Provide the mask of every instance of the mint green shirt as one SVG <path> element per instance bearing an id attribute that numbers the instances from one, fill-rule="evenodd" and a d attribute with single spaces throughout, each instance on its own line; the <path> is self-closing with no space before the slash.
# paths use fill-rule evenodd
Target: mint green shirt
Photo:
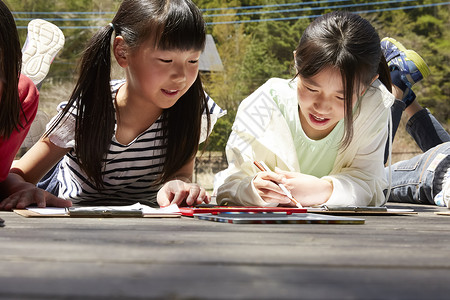
<path id="1" fill-rule="evenodd" d="M 329 175 L 334 165 L 344 131 L 344 120 L 339 121 L 333 130 L 324 138 L 320 140 L 313 140 L 308 137 L 303 130 L 300 122 L 298 101 L 296 97 L 280 99 L 276 96 L 276 91 L 272 90 L 271 93 L 275 102 L 279 108 L 287 123 L 291 133 L 297 153 L 297 157 L 299 164 L 301 173 L 315 176 L 319 178 Z"/>

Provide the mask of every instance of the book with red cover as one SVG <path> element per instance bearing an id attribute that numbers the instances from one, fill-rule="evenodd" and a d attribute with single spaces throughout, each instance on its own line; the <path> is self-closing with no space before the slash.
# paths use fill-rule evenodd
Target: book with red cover
<path id="1" fill-rule="evenodd" d="M 307 213 L 307 209 L 303 208 L 291 207 L 260 207 L 238 206 L 198 206 L 196 207 L 180 207 L 181 214 L 184 216 L 191 216 L 191 217 L 195 214 L 217 214 L 229 212 L 244 213 L 284 213 L 288 215 L 295 213 Z"/>

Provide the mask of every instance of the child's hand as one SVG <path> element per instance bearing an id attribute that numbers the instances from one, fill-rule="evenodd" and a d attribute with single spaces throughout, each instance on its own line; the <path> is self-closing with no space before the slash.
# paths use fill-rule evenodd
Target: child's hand
<path id="1" fill-rule="evenodd" d="M 173 204 L 181 205 L 184 201 L 188 206 L 200 204 L 204 202 L 209 204 L 210 200 L 210 196 L 206 193 L 205 189 L 196 184 L 191 183 L 187 183 L 183 181 L 179 180 L 172 180 L 165 183 L 162 188 L 158 191 L 157 198 L 158 204 L 162 207 L 167 206 Z"/>
<path id="2" fill-rule="evenodd" d="M 285 194 L 277 184 L 278 183 L 282 183 L 284 176 L 271 171 L 264 171 L 258 173 L 256 177 L 253 180 L 253 184 L 261 198 L 266 202 L 271 203 L 286 204 L 290 204 L 291 201 Z"/>
<path id="3" fill-rule="evenodd" d="M 292 172 L 284 171 L 276 167 L 275 171 L 278 175 L 283 177 L 282 182 L 286 188 L 290 191 L 295 199 L 300 202 L 303 206 L 307 206 L 318 205 L 325 203 L 330 197 L 333 190 L 333 187 L 331 182 L 321 179 L 311 175 L 304 174 L 297 172 Z"/>
<path id="4" fill-rule="evenodd" d="M 34 185 L 30 183 L 24 183 L 23 188 L 2 201 L 0 203 L 0 210 L 11 210 L 15 208 L 22 209 L 31 205 L 31 204 L 35 204 L 41 208 L 49 206 L 56 207 L 69 207 L 73 205 L 71 201 L 62 199 L 55 196 L 48 192 L 38 188 Z"/>

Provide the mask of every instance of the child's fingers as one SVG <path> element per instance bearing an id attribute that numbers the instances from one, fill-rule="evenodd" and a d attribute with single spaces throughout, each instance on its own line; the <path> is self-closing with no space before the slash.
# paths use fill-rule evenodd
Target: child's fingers
<path id="1" fill-rule="evenodd" d="M 280 182 L 282 181 L 284 177 L 281 175 L 277 173 L 270 171 L 266 171 L 262 172 L 259 172 L 257 176 L 258 177 L 262 179 L 276 182 Z"/>
<path id="2" fill-rule="evenodd" d="M 186 204 L 189 205 L 194 205 L 197 201 L 198 196 L 200 195 L 201 189 L 198 185 L 192 184 L 189 187 L 188 196 L 186 199 Z"/>
<path id="3" fill-rule="evenodd" d="M 287 204 L 289 204 L 291 201 L 286 195 L 277 193 L 269 190 L 265 191 L 260 191 L 260 195 L 263 200 L 268 203 Z"/>
<path id="4" fill-rule="evenodd" d="M 180 180 L 175 180 L 167 183 L 158 193 L 158 203 L 161 207 L 171 205 L 169 204 L 174 204 L 181 205 L 184 201 L 188 205 L 200 204 L 203 202 L 209 203 L 210 199 L 205 190 L 205 189 L 196 184 L 186 183 Z"/>
<path id="5" fill-rule="evenodd" d="M 158 203 L 160 207 L 165 207 L 170 205 L 172 199 L 172 195 L 169 190 L 168 192 L 167 189 L 165 186 L 159 190 L 157 194 L 157 203 Z"/>
<path id="6" fill-rule="evenodd" d="M 180 205 L 187 197 L 189 192 L 186 190 L 182 190 L 178 191 L 173 194 L 173 198 L 170 204 L 175 204 Z"/>
<path id="7" fill-rule="evenodd" d="M 5 198 L 4 200 L 0 201 L 0 210 L 5 210 L 6 202 L 9 198 Z"/>
<path id="8" fill-rule="evenodd" d="M 15 207 L 18 199 L 16 196 L 12 196 L 5 199 L 1 202 L 0 203 L 0 210 L 10 210 Z"/>
<path id="9" fill-rule="evenodd" d="M 47 206 L 46 203 L 46 201 L 44 192 L 45 191 L 37 190 L 34 195 L 36 205 L 40 208 L 43 208 Z M 22 201 L 17 204 L 24 205 L 25 208 L 27 206 L 26 201 Z"/>
<path id="10" fill-rule="evenodd" d="M 202 201 L 206 204 L 209 204 L 211 201 L 211 196 L 208 194 L 206 194 L 206 198 Z"/>
<path id="11" fill-rule="evenodd" d="M 275 172 L 283 177 L 291 177 L 293 173 L 293 172 L 288 171 L 280 169 L 281 168 L 275 167 Z"/>
<path id="12" fill-rule="evenodd" d="M 18 192 L 3 200 L 0 205 L 0 210 L 11 210 L 15 208 L 22 209 L 32 204 L 38 203 L 35 201 L 38 197 L 37 193 L 40 190 L 36 189 L 30 189 L 22 191 Z"/>
<path id="13" fill-rule="evenodd" d="M 176 203 L 174 202 L 173 202 L 178 191 L 182 190 L 184 186 L 184 184 L 180 181 L 174 180 L 168 182 L 164 184 L 162 188 L 158 191 L 157 196 L 157 203 L 158 203 L 160 207 L 164 207 L 168 206 L 172 203 Z"/>
<path id="14" fill-rule="evenodd" d="M 208 203 L 210 202 L 210 198 L 208 194 L 204 188 L 200 188 L 200 192 L 196 199 L 195 204 L 197 204 L 198 205 L 204 203 L 202 202 Z"/>
<path id="15" fill-rule="evenodd" d="M 281 195 L 285 195 L 281 189 L 278 185 L 275 180 L 274 180 L 270 178 L 275 178 L 269 174 L 268 175 L 262 174 L 267 172 L 262 172 L 256 176 L 253 181 L 254 185 L 257 190 L 265 190 L 277 193 Z M 281 183 L 282 181 L 283 180 L 278 181 Z"/>
<path id="16" fill-rule="evenodd" d="M 32 204 L 37 204 L 38 207 L 45 207 L 45 200 L 43 196 L 44 191 L 36 188 L 19 192 L 10 197 L 11 200 L 10 203 L 12 206 L 10 209 L 14 208 L 23 209 L 27 207 Z"/>
<path id="17" fill-rule="evenodd" d="M 160 199 L 159 200 L 159 197 L 157 201 L 159 206 L 162 207 L 166 207 L 170 205 L 171 201 L 165 197 Z"/>
<path id="18" fill-rule="evenodd" d="M 205 189 L 196 184 L 192 184 L 189 190 L 189 194 L 187 199 L 186 200 L 186 204 L 189 205 L 196 205 L 200 204 L 204 202 L 209 204 L 210 199 Z"/>
<path id="19" fill-rule="evenodd" d="M 262 181 L 257 181 L 255 177 L 254 185 L 260 197 L 266 202 L 271 203 L 275 203 L 286 204 L 291 202 L 291 201 L 281 189 L 278 185 L 270 181 L 265 180 L 261 182 Z"/>

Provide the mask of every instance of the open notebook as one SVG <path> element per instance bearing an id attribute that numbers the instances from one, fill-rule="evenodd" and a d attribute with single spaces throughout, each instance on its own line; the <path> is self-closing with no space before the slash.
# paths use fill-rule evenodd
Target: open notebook
<path id="1" fill-rule="evenodd" d="M 179 208 L 176 204 L 160 208 L 155 208 L 138 203 L 127 206 L 91 206 L 81 207 L 59 208 L 54 207 L 38 208 L 32 207 L 25 209 L 15 209 L 14 212 L 25 217 L 181 217 L 181 212 Z"/>

